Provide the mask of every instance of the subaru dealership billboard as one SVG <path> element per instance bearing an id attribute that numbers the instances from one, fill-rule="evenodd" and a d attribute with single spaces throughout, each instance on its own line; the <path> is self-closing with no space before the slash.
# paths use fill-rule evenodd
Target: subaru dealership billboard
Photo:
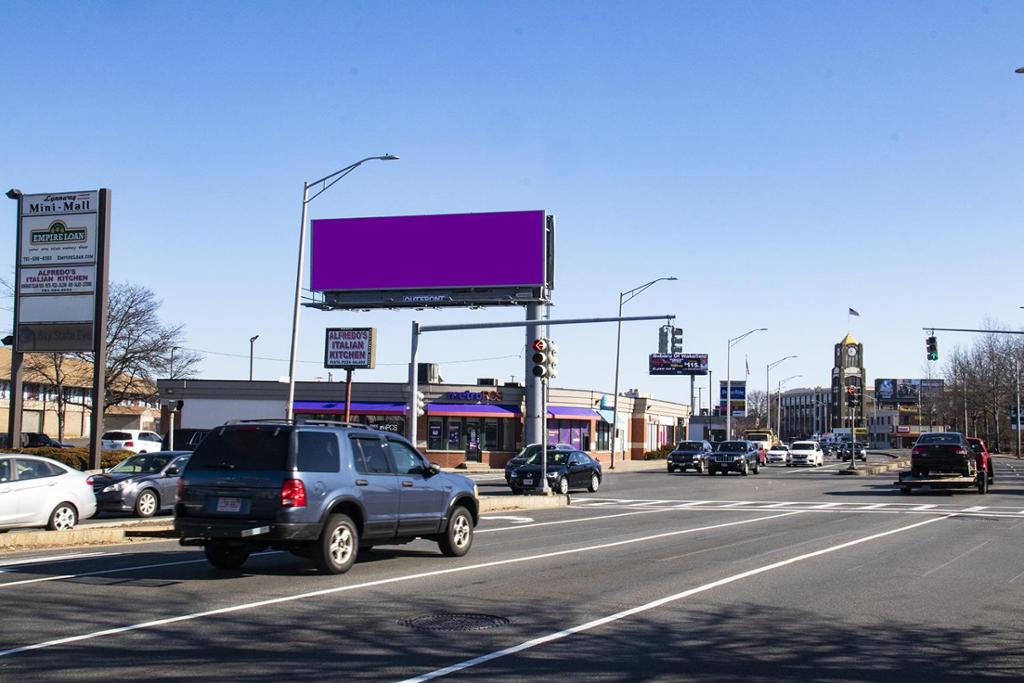
<path id="1" fill-rule="evenodd" d="M 541 210 L 483 213 L 324 219 L 312 221 L 310 290 L 321 294 L 326 308 L 471 306 L 476 305 L 514 305 L 547 300 L 548 290 L 553 287 L 554 218 Z"/>
<path id="2" fill-rule="evenodd" d="M 708 354 L 686 353 L 667 354 L 649 354 L 649 375 L 708 375 Z"/>
<path id="3" fill-rule="evenodd" d="M 875 398 L 880 403 L 919 404 L 922 400 L 935 401 L 940 398 L 944 389 L 944 380 L 939 379 L 877 378 L 875 382 Z"/>

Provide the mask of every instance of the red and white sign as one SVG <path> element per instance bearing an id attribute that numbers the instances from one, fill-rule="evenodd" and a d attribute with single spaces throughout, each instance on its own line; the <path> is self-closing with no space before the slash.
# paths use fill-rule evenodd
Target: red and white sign
<path id="1" fill-rule="evenodd" d="M 376 328 L 327 328 L 326 333 L 326 338 L 324 364 L 324 368 L 359 369 L 373 369 L 375 366 Z"/>

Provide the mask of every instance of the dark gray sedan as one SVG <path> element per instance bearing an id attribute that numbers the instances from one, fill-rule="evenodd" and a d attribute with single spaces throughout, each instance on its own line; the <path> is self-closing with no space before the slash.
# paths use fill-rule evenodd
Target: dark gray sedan
<path id="1" fill-rule="evenodd" d="M 163 451 L 132 456 L 102 474 L 92 476 L 98 511 L 131 513 L 139 517 L 150 517 L 160 511 L 173 509 L 178 479 L 192 452 L 184 451 Z"/>

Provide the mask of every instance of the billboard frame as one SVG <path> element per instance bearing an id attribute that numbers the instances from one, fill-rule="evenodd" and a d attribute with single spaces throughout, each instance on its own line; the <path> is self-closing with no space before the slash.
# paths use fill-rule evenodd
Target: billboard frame
<path id="1" fill-rule="evenodd" d="M 326 311 L 339 310 L 356 310 L 367 311 L 377 309 L 476 308 L 496 306 L 519 306 L 550 303 L 552 291 L 555 285 L 555 216 L 540 210 L 543 214 L 542 261 L 544 283 L 539 284 L 488 286 L 458 286 L 399 288 L 385 288 L 349 290 L 310 290 L 311 296 L 303 305 L 307 307 Z M 480 215 L 476 214 L 450 214 L 455 215 Z"/>
<path id="2" fill-rule="evenodd" d="M 704 376 L 708 374 L 708 354 L 694 353 L 651 353 L 649 357 L 649 376 Z M 656 371 L 654 366 L 655 360 L 665 360 L 669 362 L 666 372 Z M 688 361 L 698 363 L 698 367 L 689 367 L 685 365 Z"/>

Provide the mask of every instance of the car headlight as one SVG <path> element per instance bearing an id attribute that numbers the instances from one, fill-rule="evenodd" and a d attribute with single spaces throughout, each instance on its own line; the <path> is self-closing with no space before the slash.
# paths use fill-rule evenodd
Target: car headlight
<path id="1" fill-rule="evenodd" d="M 546 476 L 549 478 L 556 478 L 560 475 L 559 474 L 558 472 L 548 472 Z"/>
<path id="2" fill-rule="evenodd" d="M 733 458 L 734 461 L 738 461 L 743 459 L 744 456 L 740 455 L 734 455 Z"/>
<path id="3" fill-rule="evenodd" d="M 101 490 L 102 493 L 106 493 L 125 490 L 129 488 L 133 485 L 133 482 L 127 481 L 123 481 L 108 486 Z"/>

